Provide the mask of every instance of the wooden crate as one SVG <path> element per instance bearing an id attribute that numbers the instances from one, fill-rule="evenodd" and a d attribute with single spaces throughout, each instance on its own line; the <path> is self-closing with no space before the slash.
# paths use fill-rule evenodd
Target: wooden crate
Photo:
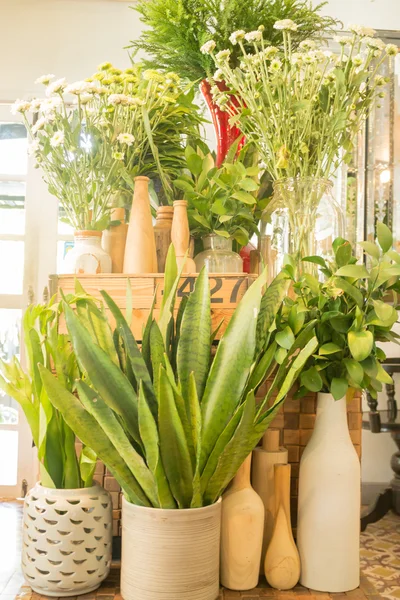
<path id="1" fill-rule="evenodd" d="M 149 314 L 152 303 L 155 295 L 154 317 L 158 317 L 160 310 L 164 287 L 164 274 L 123 275 L 119 274 L 104 274 L 100 275 L 81 275 L 77 277 L 73 275 L 56 275 L 50 276 L 50 295 L 57 294 L 60 300 L 60 288 L 65 294 L 74 293 L 76 277 L 85 290 L 95 298 L 101 298 L 100 290 L 106 290 L 121 309 L 125 311 L 127 303 L 127 286 L 129 280 L 132 291 L 132 304 L 133 308 L 131 328 L 136 339 L 141 340 L 143 328 Z M 226 327 L 238 303 L 257 276 L 252 274 L 214 274 L 209 277 L 210 283 L 212 324 L 214 330 L 223 319 L 223 324 L 218 333 L 216 339 L 220 338 Z M 182 298 L 192 292 L 198 275 L 182 276 L 178 286 L 176 310 Z M 110 322 L 114 321 L 110 315 Z"/>

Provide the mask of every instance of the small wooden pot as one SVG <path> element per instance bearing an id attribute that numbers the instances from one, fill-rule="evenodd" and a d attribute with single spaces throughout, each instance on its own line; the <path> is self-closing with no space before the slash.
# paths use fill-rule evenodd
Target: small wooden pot
<path id="1" fill-rule="evenodd" d="M 121 594 L 125 600 L 198 600 L 217 600 L 219 593 L 219 565 L 221 510 L 221 500 L 210 506 L 195 509 L 167 510 L 137 506 L 123 498 L 122 523 L 122 531 Z"/>

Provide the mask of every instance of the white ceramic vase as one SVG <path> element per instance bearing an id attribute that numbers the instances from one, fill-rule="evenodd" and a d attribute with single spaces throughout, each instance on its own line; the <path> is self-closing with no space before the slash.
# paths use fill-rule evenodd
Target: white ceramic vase
<path id="1" fill-rule="evenodd" d="M 28 583 L 36 593 L 47 596 L 65 597 L 89 593 L 97 588 L 107 576 L 110 570 L 112 550 L 112 503 L 110 494 L 98 485 L 87 488 L 65 490 L 45 488 L 38 483 L 26 496 L 24 505 L 23 526 L 22 571 Z"/>
<path id="2" fill-rule="evenodd" d="M 62 274 L 90 275 L 94 275 L 104 273 L 111 273 L 112 269 L 112 263 L 110 255 L 101 247 L 102 236 L 102 232 L 89 230 L 91 231 L 76 231 L 74 234 L 74 247 L 68 251 L 63 261 L 62 270 Z"/>
<path id="3" fill-rule="evenodd" d="M 360 509 L 361 505 L 360 490 L 360 463 L 350 437 L 347 420 L 346 399 L 335 401 L 331 394 L 319 393 L 315 427 L 311 438 L 303 454 L 300 465 L 297 543 L 301 560 L 301 574 L 300 583 L 308 588 L 324 592 L 338 593 L 353 590 L 359 586 L 360 578 Z"/>
<path id="4" fill-rule="evenodd" d="M 217 600 L 219 593 L 219 564 L 220 540 L 221 501 L 207 507 L 194 509 L 160 509 L 137 506 L 124 499 L 122 517 L 121 595 L 126 600 L 201 600 Z"/>

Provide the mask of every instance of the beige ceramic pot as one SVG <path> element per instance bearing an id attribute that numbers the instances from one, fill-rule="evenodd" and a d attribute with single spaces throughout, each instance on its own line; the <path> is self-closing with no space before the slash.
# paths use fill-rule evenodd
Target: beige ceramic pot
<path id="1" fill-rule="evenodd" d="M 210 506 L 195 509 L 167 510 L 136 506 L 124 499 L 122 515 L 122 546 L 121 591 L 124 600 L 192 600 L 217 600 L 219 593 L 219 565 L 221 510 L 221 500 Z"/>

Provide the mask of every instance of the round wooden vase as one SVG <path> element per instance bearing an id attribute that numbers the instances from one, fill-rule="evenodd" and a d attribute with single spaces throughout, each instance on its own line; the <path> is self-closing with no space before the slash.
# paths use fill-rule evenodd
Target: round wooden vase
<path id="1" fill-rule="evenodd" d="M 135 177 L 135 186 L 125 249 L 124 264 L 123 272 L 129 274 L 152 273 L 157 272 L 157 258 L 148 187 L 149 179 L 143 176 Z"/>
<path id="2" fill-rule="evenodd" d="M 251 480 L 254 489 L 263 501 L 265 510 L 264 531 L 261 570 L 263 573 L 266 552 L 272 537 L 275 521 L 275 483 L 274 466 L 277 464 L 286 464 L 288 461 L 288 450 L 280 446 L 280 430 L 269 428 L 263 436 L 262 447 L 258 447 L 253 451 L 252 468 L 252 476 Z"/>
<path id="3" fill-rule="evenodd" d="M 221 547 L 221 581 L 222 585 L 232 590 L 248 590 L 257 586 L 259 578 L 264 522 L 264 506 L 261 499 L 251 486 L 250 479 L 251 453 L 240 468 L 227 492 L 223 495 L 222 502 Z"/>
<path id="4" fill-rule="evenodd" d="M 274 466 L 275 486 L 275 520 L 273 534 L 266 553 L 264 568 L 266 578 L 271 587 L 280 590 L 287 590 L 291 589 L 298 583 L 300 575 L 300 563 L 299 554 L 294 541 L 291 528 L 290 505 L 290 483 L 291 467 L 289 464 L 283 465 L 278 464 Z"/>
<path id="5" fill-rule="evenodd" d="M 318 397 L 316 422 L 312 436 L 302 456 L 300 466 L 297 540 L 302 564 L 301 584 L 309 588 L 322 592 L 341 593 L 358 588 L 360 580 L 360 509 L 361 505 L 360 490 L 360 462 L 350 437 L 347 420 L 346 399 L 335 401 L 331 394 L 319 393 Z"/>
<path id="6" fill-rule="evenodd" d="M 122 273 L 123 271 L 125 249 L 127 234 L 127 225 L 125 222 L 125 208 L 113 208 L 110 216 L 112 222 L 119 221 L 119 225 L 113 225 L 107 230 L 103 231 L 102 244 L 103 249 L 110 255 L 112 263 L 112 273 Z"/>
<path id="7" fill-rule="evenodd" d="M 171 236 L 174 245 L 178 269 L 183 268 L 183 273 L 196 273 L 196 266 L 194 260 L 189 257 L 190 234 L 187 211 L 187 201 L 183 200 L 179 200 L 173 202 L 173 216 Z M 185 259 L 186 252 L 187 254 Z"/>
<path id="8" fill-rule="evenodd" d="M 171 241 L 171 233 L 174 208 L 171 206 L 161 206 L 157 208 L 156 222 L 154 226 L 154 231 L 156 248 L 158 271 L 160 273 L 164 273 L 167 254 Z"/>
<path id="9" fill-rule="evenodd" d="M 122 530 L 121 593 L 124 600 L 189 600 L 217 600 L 219 592 L 219 560 L 220 544 L 221 500 L 210 506 L 193 509 L 160 509 L 137 506 L 123 499 L 122 516 Z"/>

